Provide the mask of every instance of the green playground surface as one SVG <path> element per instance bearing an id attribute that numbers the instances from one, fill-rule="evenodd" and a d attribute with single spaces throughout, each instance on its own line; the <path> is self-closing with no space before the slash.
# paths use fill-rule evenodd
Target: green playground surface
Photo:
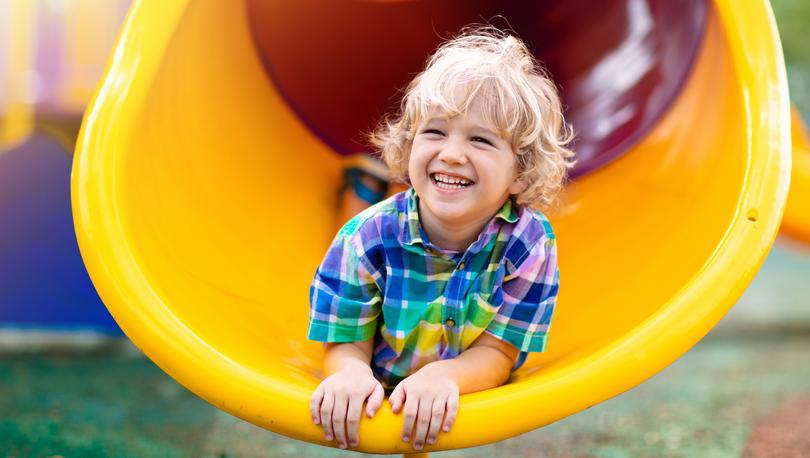
<path id="1" fill-rule="evenodd" d="M 635 389 L 549 426 L 499 443 L 470 449 L 433 453 L 437 457 L 648 457 L 721 457 L 762 456 L 763 440 L 769 451 L 796 449 L 810 457 L 810 433 L 810 418 L 780 426 L 780 434 L 774 434 L 768 425 L 779 421 L 779 410 L 810 393 L 810 257 L 781 242 L 777 244 L 745 294 L 716 328 L 679 360 Z M 99 456 L 134 457 L 254 457 L 329 457 L 360 455 L 290 439 L 259 428 L 214 408 L 172 380 L 125 340 L 116 340 L 78 350 L 52 348 L 34 352 L 4 351 L 0 356 L 0 455 L 12 457 L 92 457 Z"/>

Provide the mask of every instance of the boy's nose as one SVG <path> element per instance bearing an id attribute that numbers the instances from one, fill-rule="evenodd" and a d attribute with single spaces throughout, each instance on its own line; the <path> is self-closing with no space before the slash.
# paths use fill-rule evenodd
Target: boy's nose
<path id="1" fill-rule="evenodd" d="M 453 143 L 449 143 L 444 145 L 439 153 L 439 159 L 445 162 L 450 163 L 458 163 L 462 164 L 466 163 L 467 158 L 463 146 Z"/>

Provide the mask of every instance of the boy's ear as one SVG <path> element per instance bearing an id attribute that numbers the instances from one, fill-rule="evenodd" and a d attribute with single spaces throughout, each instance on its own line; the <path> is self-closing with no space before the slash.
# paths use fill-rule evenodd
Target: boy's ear
<path id="1" fill-rule="evenodd" d="M 511 185 L 509 187 L 509 193 L 513 195 L 517 195 L 521 193 L 527 189 L 528 185 L 522 181 L 518 179 L 514 181 L 513 181 Z"/>
<path id="2" fill-rule="evenodd" d="M 516 172 L 512 182 L 509 187 L 508 190 L 511 195 L 517 195 L 523 192 L 528 188 L 528 184 L 522 178 L 520 172 Z"/>

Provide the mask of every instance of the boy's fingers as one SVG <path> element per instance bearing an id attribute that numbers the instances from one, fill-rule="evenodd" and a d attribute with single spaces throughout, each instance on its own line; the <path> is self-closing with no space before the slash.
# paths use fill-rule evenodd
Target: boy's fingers
<path id="1" fill-rule="evenodd" d="M 403 403 L 404 391 L 401 383 L 395 387 L 395 388 L 389 398 L 389 402 L 391 403 L 393 413 L 399 413 Z"/>
<path id="2" fill-rule="evenodd" d="M 381 384 L 377 383 L 374 389 L 369 397 L 367 402 L 366 413 L 369 418 L 372 418 L 381 405 L 384 397 L 384 390 Z"/>
<path id="3" fill-rule="evenodd" d="M 447 411 L 446 416 L 444 422 L 443 431 L 449 432 L 456 418 L 459 403 L 457 394 L 453 393 L 448 397 L 447 402 Z"/>
<path id="4" fill-rule="evenodd" d="M 335 399 L 335 405 L 332 418 L 332 425 L 334 433 L 334 436 L 341 448 L 346 448 L 346 419 L 348 399 L 346 395 L 341 393 L 337 393 Z"/>
<path id="5" fill-rule="evenodd" d="M 313 393 L 311 397 L 310 404 L 310 410 L 313 421 L 316 425 L 320 423 L 320 407 L 324 396 L 324 392 L 323 388 L 319 385 L 317 389 Z"/>
<path id="6" fill-rule="evenodd" d="M 433 400 L 429 398 L 427 399 L 421 399 L 419 405 L 416 422 L 416 431 L 414 432 L 413 441 L 414 448 L 418 450 L 422 448 L 425 442 L 431 418 L 431 412 Z"/>
<path id="7" fill-rule="evenodd" d="M 409 442 L 411 438 L 411 434 L 413 430 L 414 424 L 417 414 L 419 404 L 419 400 L 414 396 L 409 396 L 404 400 L 403 413 L 403 421 L 402 438 L 404 442 Z"/>
<path id="8" fill-rule="evenodd" d="M 447 401 L 447 396 L 441 394 L 434 399 L 431 411 L 430 425 L 428 429 L 426 441 L 428 445 L 432 445 L 436 442 L 445 412 Z"/>
<path id="9" fill-rule="evenodd" d="M 323 400 L 320 407 L 320 416 L 322 427 L 323 425 L 326 440 L 330 441 L 334 438 L 332 424 L 332 418 L 334 403 L 334 395 L 331 393 L 325 393 Z"/>
<path id="10" fill-rule="evenodd" d="M 346 417 L 346 438 L 350 446 L 356 446 L 358 442 L 358 432 L 362 409 L 364 400 L 363 396 L 357 395 L 349 396 L 348 403 L 348 409 Z"/>

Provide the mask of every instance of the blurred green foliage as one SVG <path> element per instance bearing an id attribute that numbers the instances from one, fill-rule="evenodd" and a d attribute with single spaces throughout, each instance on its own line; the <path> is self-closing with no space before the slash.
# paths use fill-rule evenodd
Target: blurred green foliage
<path id="1" fill-rule="evenodd" d="M 771 2 L 779 30 L 785 57 L 788 76 L 791 101 L 798 106 L 806 121 L 810 118 L 810 39 L 807 32 L 810 28 L 810 0 L 772 0 Z"/>

